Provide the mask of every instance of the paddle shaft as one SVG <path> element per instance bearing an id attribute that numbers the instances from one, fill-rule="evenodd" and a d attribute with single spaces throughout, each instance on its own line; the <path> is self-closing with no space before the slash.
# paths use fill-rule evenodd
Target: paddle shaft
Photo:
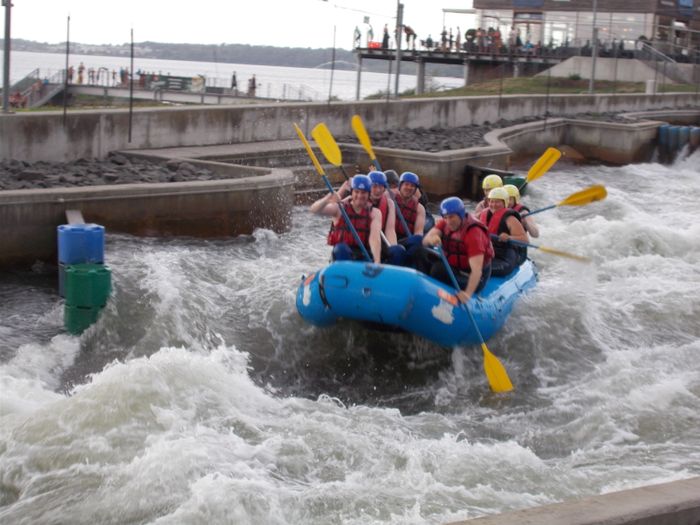
<path id="1" fill-rule="evenodd" d="M 297 124 L 294 124 L 295 129 L 319 175 L 321 175 L 331 195 L 335 193 L 325 173 L 304 134 Z M 339 201 L 338 207 L 355 241 L 360 248 L 364 256 L 369 262 L 373 262 L 373 260 L 370 256 L 354 226 L 351 222 L 342 204 Z"/>
<path id="2" fill-rule="evenodd" d="M 589 263 L 590 259 L 587 257 L 577 255 L 555 249 L 523 242 L 514 239 L 510 239 L 506 241 L 519 246 L 534 248 L 542 250 L 543 252 L 568 258 L 582 262 Z M 497 235 L 491 234 L 491 238 L 498 239 Z"/>
<path id="3" fill-rule="evenodd" d="M 459 292 L 461 289 L 452 269 L 441 247 L 437 246 L 435 249 L 439 255 L 452 282 L 454 288 Z M 466 310 L 477 335 L 481 345 L 485 348 L 485 342 L 477 323 L 470 309 L 467 304 L 461 303 L 462 307 Z"/>
<path id="4" fill-rule="evenodd" d="M 508 240 L 504 242 L 508 242 L 518 246 L 536 248 L 534 249 L 540 248 L 539 246 L 514 239 L 508 239 Z M 500 240 L 498 235 L 494 234 L 490 234 L 490 237 L 495 240 Z M 503 242 L 505 241 L 500 241 Z"/>
<path id="5" fill-rule="evenodd" d="M 360 117 L 356 115 L 353 118 L 353 128 L 361 144 L 368 154 L 372 163 L 378 171 L 382 171 L 381 166 L 374 153 L 371 144 L 369 136 Z M 400 209 L 397 201 L 391 189 L 388 189 L 388 193 L 394 202 L 397 215 L 399 218 L 407 236 L 411 236 L 414 232 L 411 232 L 405 219 Z"/>
<path id="6" fill-rule="evenodd" d="M 369 262 L 373 262 L 373 260 L 370 256 L 368 252 L 354 226 L 351 222 L 349 217 L 342 204 L 342 202 L 338 202 L 337 204 L 340 211 L 342 215 L 344 220 L 351 232 L 355 241 L 360 248 L 364 256 Z M 322 177 L 325 182 L 328 189 L 330 193 L 335 193 L 330 182 L 325 174 L 323 174 Z"/>
<path id="7" fill-rule="evenodd" d="M 523 218 L 552 209 L 560 205 L 558 204 L 555 204 L 540 208 L 530 212 L 523 216 Z"/>

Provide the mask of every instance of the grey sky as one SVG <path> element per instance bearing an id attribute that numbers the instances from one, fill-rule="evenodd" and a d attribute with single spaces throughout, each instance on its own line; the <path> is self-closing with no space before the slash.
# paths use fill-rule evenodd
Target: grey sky
<path id="1" fill-rule="evenodd" d="M 337 47 L 351 49 L 353 28 L 357 26 L 362 30 L 364 44 L 368 25 L 363 23 L 365 16 L 369 16 L 375 39 L 380 41 L 384 24 L 393 27 L 397 3 L 393 0 L 201 0 L 189 3 L 166 0 L 12 0 L 12 37 L 53 43 L 65 41 L 67 15 L 71 15 L 71 41 L 92 44 L 108 43 L 117 44 L 128 42 L 131 27 L 136 41 L 179 42 L 211 44 L 234 43 L 298 47 L 331 47 L 333 43 L 333 28 L 335 24 Z M 422 40 L 430 34 L 438 39 L 444 19 L 448 28 L 460 26 L 463 34 L 473 19 L 470 15 L 443 14 L 442 8 L 472 8 L 472 0 L 403 0 L 405 8 L 404 22 L 412 27 Z"/>

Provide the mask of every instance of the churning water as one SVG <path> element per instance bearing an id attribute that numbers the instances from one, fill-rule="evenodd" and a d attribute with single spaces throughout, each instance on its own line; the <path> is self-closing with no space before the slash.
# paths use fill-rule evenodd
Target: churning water
<path id="1" fill-rule="evenodd" d="M 79 338 L 63 334 L 61 302 L 56 298 L 52 279 L 40 272 L 0 276 L 0 520 L 4 523 L 178 523 L 324 524 L 437 523 L 700 475 L 700 226 L 696 204 L 700 188 L 700 152 L 673 165 L 646 164 L 623 167 L 560 167 L 531 184 L 527 202 L 533 208 L 556 202 L 589 184 L 604 183 L 610 191 L 607 200 L 579 208 L 563 207 L 538 215 L 542 245 L 593 257 L 591 266 L 533 251 L 540 270 L 540 284 L 518 303 L 504 330 L 487 345 L 504 363 L 517 389 L 504 396 L 489 393 L 478 347 L 445 350 L 408 335 L 370 332 L 351 322 L 324 331 L 306 325 L 295 312 L 294 297 L 301 275 L 324 265 L 330 249 L 323 244 L 328 222 L 296 208 L 292 232 L 280 235 L 258 230 L 253 236 L 215 242 L 108 235 L 107 258 L 113 270 L 115 292 L 99 322 Z"/>

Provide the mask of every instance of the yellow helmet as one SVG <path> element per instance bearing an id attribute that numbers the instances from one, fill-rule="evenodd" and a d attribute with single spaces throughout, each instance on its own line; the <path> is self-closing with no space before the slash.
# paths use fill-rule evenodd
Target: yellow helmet
<path id="1" fill-rule="evenodd" d="M 488 195 L 488 200 L 503 200 L 507 207 L 509 200 L 509 196 L 507 191 L 502 187 L 498 187 L 491 190 Z"/>
<path id="2" fill-rule="evenodd" d="M 486 190 L 490 190 L 497 187 L 502 187 L 503 183 L 501 177 L 495 174 L 492 174 L 485 177 L 482 182 L 482 189 Z"/>
<path id="3" fill-rule="evenodd" d="M 520 194 L 519 190 L 516 186 L 511 184 L 508 184 L 503 186 L 503 187 L 506 191 L 510 197 L 514 198 L 516 203 L 520 203 Z"/>

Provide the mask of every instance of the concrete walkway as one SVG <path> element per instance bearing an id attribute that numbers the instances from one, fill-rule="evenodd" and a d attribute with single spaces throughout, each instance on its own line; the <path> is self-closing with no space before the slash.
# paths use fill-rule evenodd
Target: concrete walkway
<path id="1" fill-rule="evenodd" d="M 700 476 L 684 480 L 661 484 L 653 485 L 566 502 L 510 512 L 453 523 L 448 525 L 700 525 Z"/>

